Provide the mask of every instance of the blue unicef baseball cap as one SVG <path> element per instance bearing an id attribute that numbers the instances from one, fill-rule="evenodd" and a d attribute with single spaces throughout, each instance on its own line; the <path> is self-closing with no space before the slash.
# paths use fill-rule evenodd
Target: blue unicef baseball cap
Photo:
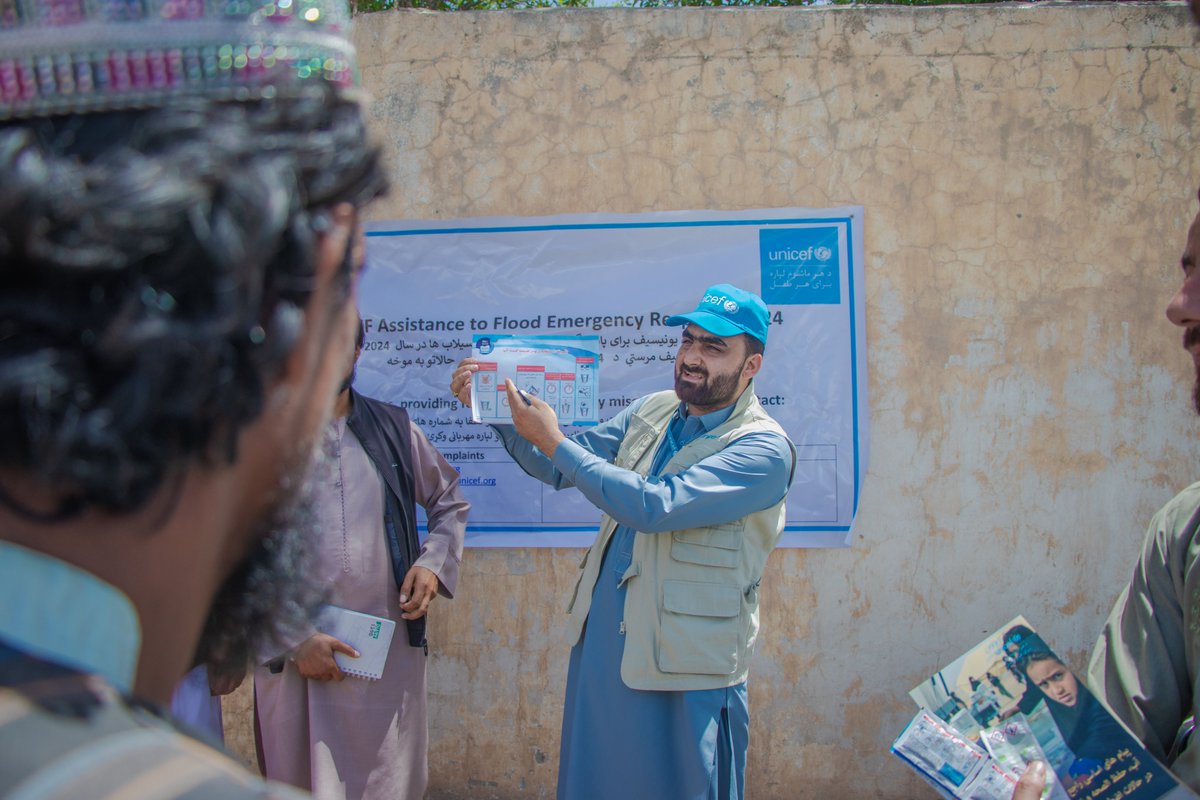
<path id="1" fill-rule="evenodd" d="M 765 348 L 768 333 L 769 313 L 766 305 L 759 296 L 728 284 L 718 284 L 708 288 L 695 310 L 691 313 L 671 316 L 664 321 L 667 326 L 678 326 L 693 323 L 715 335 L 723 337 L 733 336 L 744 333 L 760 341 Z"/>

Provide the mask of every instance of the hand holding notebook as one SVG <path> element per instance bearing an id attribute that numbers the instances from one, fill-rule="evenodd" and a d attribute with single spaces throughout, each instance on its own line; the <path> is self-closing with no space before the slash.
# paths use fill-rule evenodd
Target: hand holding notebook
<path id="1" fill-rule="evenodd" d="M 361 654 L 357 658 L 335 651 L 333 655 L 340 669 L 347 675 L 375 680 L 382 676 L 395 626 L 392 620 L 331 605 L 326 605 L 321 608 L 316 621 L 316 626 L 321 632 L 334 637 L 352 647 Z"/>

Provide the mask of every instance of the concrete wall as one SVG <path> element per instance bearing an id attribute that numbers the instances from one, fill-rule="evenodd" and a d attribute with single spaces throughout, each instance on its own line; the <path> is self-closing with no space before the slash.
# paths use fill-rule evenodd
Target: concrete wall
<path id="1" fill-rule="evenodd" d="M 1186 227 L 1195 212 L 1200 165 L 1191 155 L 1200 69 L 1197 35 L 1182 5 L 1088 4 L 983 7 L 549 11 L 437 14 L 402 10 L 360 17 L 357 31 L 374 132 L 384 144 L 395 189 L 371 211 L 374 219 L 858 204 L 864 205 L 872 455 L 851 550 L 776 551 L 763 590 L 763 634 L 750 681 L 752 723 L 748 798 L 914 798 L 931 796 L 886 749 L 915 709 L 906 691 L 1012 616 L 1022 612 L 1080 669 L 1114 595 L 1124 583 L 1151 512 L 1195 477 L 1196 423 L 1188 411 L 1191 365 L 1161 312 L 1175 284 Z M 567 649 L 560 637 L 578 550 L 468 550 L 458 599 L 435 603 L 432 629 L 430 799 L 553 797 Z M 234 713 L 235 742 L 244 742 L 244 714 Z M 788 369 L 785 354 L 775 354 L 765 369 Z"/>

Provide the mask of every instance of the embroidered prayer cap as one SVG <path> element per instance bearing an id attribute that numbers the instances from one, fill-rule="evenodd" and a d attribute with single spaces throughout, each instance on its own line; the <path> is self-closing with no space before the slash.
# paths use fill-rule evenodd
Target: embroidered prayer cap
<path id="1" fill-rule="evenodd" d="M 693 323 L 717 336 L 726 337 L 745 333 L 766 345 L 769 322 L 769 312 L 763 300 L 757 295 L 728 284 L 718 284 L 708 288 L 694 311 L 687 314 L 670 316 L 663 321 L 667 326 L 678 326 Z"/>
<path id="2" fill-rule="evenodd" d="M 286 88 L 317 83 L 355 91 L 358 80 L 354 48 L 349 39 L 349 12 L 343 0 L 0 0 L 0 120 L 144 108 L 162 105 L 176 98 L 195 97 L 245 101 L 270 98 Z"/>

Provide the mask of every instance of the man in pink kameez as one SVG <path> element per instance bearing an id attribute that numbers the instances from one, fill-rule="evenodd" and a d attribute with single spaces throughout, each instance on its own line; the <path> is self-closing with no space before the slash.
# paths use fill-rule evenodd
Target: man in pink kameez
<path id="1" fill-rule="evenodd" d="M 415 624 L 421 625 L 430 601 L 439 593 L 451 598 L 456 585 L 469 506 L 460 493 L 457 474 L 402 410 L 351 392 L 352 373 L 347 379 L 324 439 L 331 474 L 322 481 L 317 507 L 319 576 L 331 590 L 331 604 L 397 621 L 382 678 L 377 681 L 344 675 L 332 657 L 335 650 L 354 655 L 352 647 L 318 631 L 290 648 L 278 672 L 265 665 L 255 670 L 256 719 L 263 772 L 267 777 L 311 790 L 318 800 L 421 800 L 427 784 L 426 650 L 422 633 L 408 630 Z M 397 475 L 407 477 L 411 498 L 426 510 L 429 534 L 418 546 L 411 530 L 413 553 L 397 574 L 393 562 L 395 546 L 389 547 L 388 517 L 403 545 L 404 527 L 416 525 L 410 513 L 406 524 L 384 514 Z M 369 407 L 375 425 L 408 427 L 388 432 L 390 442 L 408 442 L 407 462 L 386 477 L 376 465 L 388 457 L 373 458 L 356 432 L 356 422 Z M 398 591 L 396 574 L 404 575 Z"/>

